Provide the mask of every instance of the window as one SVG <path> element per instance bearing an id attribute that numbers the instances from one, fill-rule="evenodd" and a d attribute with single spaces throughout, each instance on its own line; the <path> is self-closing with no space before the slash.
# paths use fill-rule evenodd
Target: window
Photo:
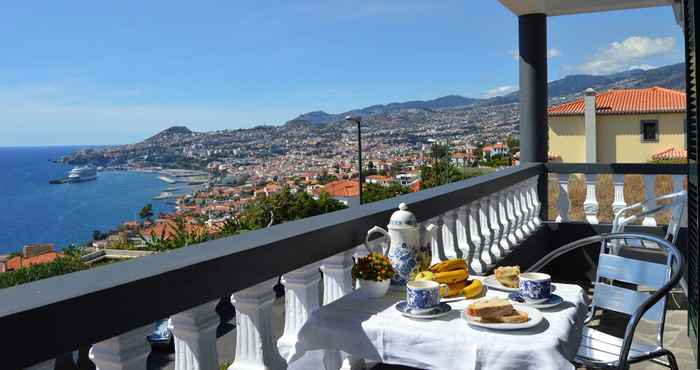
<path id="1" fill-rule="evenodd" d="M 658 120 L 645 120 L 641 122 L 641 142 L 658 142 Z"/>

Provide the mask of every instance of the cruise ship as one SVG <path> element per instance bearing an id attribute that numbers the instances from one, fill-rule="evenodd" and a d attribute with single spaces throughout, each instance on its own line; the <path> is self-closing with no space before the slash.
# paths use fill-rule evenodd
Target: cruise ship
<path id="1" fill-rule="evenodd" d="M 67 178 L 69 182 L 82 182 L 89 181 L 97 179 L 97 168 L 90 166 L 79 166 L 72 169 L 69 174 Z"/>

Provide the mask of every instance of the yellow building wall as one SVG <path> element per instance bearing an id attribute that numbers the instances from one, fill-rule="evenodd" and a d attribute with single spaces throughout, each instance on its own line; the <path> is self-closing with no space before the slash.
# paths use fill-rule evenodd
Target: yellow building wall
<path id="1" fill-rule="evenodd" d="M 597 163 L 646 163 L 653 154 L 671 147 L 685 148 L 685 140 L 684 113 L 660 113 L 662 114 L 612 115 L 597 115 L 596 119 L 597 133 Z M 575 163 L 580 162 L 585 162 L 585 124 L 583 115 L 575 116 L 557 116 L 549 117 L 549 139 L 550 153 L 561 155 L 563 162 Z M 641 120 L 659 120 L 659 133 L 657 142 L 641 142 Z"/>
<path id="2" fill-rule="evenodd" d="M 555 116 L 549 117 L 549 153 L 560 155 L 564 163 L 576 163 L 585 162 L 585 127 L 583 114 L 578 116 Z"/>

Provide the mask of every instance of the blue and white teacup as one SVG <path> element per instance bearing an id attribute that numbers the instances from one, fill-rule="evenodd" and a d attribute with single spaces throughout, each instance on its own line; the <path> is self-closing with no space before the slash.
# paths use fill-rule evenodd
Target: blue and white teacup
<path id="1" fill-rule="evenodd" d="M 406 300 L 408 308 L 414 313 L 428 312 L 440 304 L 441 296 L 447 295 L 449 288 L 446 284 L 442 284 L 432 281 L 409 281 L 406 286 L 407 296 Z"/>
<path id="2" fill-rule="evenodd" d="M 530 303 L 541 303 L 547 301 L 551 295 L 551 276 L 543 273 L 522 273 L 519 277 L 519 292 L 521 297 L 526 301 Z"/>

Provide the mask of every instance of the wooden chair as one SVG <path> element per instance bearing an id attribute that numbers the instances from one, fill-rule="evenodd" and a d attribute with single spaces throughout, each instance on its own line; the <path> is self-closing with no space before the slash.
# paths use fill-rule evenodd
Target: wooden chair
<path id="1" fill-rule="evenodd" d="M 624 337 L 620 338 L 586 326 L 575 361 L 576 365 L 599 369 L 628 369 L 630 364 L 662 357 L 668 357 L 668 366 L 672 369 L 678 369 L 675 356 L 663 346 L 663 336 L 667 295 L 682 277 L 683 257 L 675 246 L 667 241 L 652 235 L 637 233 L 616 233 L 593 236 L 575 241 L 553 251 L 532 266 L 528 271 L 538 271 L 558 257 L 573 250 L 591 245 L 599 245 L 600 251 L 593 298 L 586 324 L 590 321 L 597 309 L 609 310 L 631 315 L 626 327 Z M 611 253 L 613 243 L 618 248 L 629 248 L 628 243 L 618 243 L 623 240 L 654 243 L 667 253 L 666 263 L 662 264 L 628 258 Z M 645 343 L 634 340 L 634 333 L 641 318 L 656 323 L 656 343 Z M 629 285 L 649 287 L 655 289 L 653 293 L 637 291 L 637 289 L 628 289 Z"/>

